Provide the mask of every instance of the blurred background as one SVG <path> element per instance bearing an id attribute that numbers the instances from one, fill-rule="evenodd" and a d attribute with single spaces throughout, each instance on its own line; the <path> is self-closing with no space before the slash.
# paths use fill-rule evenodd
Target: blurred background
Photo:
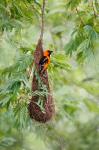
<path id="1" fill-rule="evenodd" d="M 27 108 L 31 97 L 31 89 L 32 77 L 29 73 L 29 70 L 33 61 L 33 53 L 39 38 L 41 25 L 41 14 L 42 0 L 0 0 L 0 150 L 72 150 L 99 150 L 99 0 L 46 0 L 46 4 L 44 20 L 45 20 L 44 37 L 43 45 L 44 49 L 49 49 L 53 50 L 53 54 L 51 57 L 51 63 L 48 70 L 50 86 L 52 90 L 56 113 L 48 123 L 42 124 L 30 119 Z"/>

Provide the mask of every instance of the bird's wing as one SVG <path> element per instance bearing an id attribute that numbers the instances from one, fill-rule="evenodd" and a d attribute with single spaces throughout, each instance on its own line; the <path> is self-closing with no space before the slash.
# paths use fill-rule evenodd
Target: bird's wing
<path id="1" fill-rule="evenodd" d="M 45 56 L 44 56 L 40 59 L 39 64 L 41 65 L 45 65 L 43 64 L 48 63 L 48 58 Z"/>

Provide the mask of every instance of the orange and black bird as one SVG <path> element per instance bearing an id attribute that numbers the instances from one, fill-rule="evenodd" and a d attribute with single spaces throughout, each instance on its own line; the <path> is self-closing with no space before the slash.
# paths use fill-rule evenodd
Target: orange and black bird
<path id="1" fill-rule="evenodd" d="M 50 56 L 53 51 L 47 50 L 45 52 L 44 50 L 43 56 L 40 60 L 39 63 L 40 69 L 40 73 L 44 73 L 44 72 L 48 67 L 48 66 L 50 63 Z"/>

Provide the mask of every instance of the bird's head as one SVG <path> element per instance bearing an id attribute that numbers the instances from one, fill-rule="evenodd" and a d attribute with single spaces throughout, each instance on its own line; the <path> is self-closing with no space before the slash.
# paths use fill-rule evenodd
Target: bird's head
<path id="1" fill-rule="evenodd" d="M 53 51 L 47 50 L 45 51 L 44 52 L 44 56 L 50 56 Z"/>

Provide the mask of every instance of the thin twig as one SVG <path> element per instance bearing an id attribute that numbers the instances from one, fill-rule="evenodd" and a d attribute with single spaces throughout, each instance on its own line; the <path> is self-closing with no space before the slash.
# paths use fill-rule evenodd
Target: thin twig
<path id="1" fill-rule="evenodd" d="M 88 5 L 90 9 L 90 6 L 93 10 L 94 16 L 97 17 L 99 16 L 97 13 L 97 12 L 95 8 L 95 1 L 93 0 L 89 1 L 91 0 L 88 0 Z"/>
<path id="2" fill-rule="evenodd" d="M 43 0 L 43 3 L 41 13 L 42 11 L 41 18 L 41 30 L 40 39 L 42 40 L 43 39 L 44 27 L 44 17 L 45 5 L 45 1 L 47 0 Z"/>
<path id="3" fill-rule="evenodd" d="M 79 18 L 81 22 L 83 26 L 84 24 L 84 23 L 81 17 L 80 17 L 78 9 L 76 7 L 76 12 L 79 17 Z"/>
<path id="4" fill-rule="evenodd" d="M 92 6 L 95 18 L 96 16 L 97 18 L 97 16 L 94 5 L 94 1 L 92 1 Z"/>

